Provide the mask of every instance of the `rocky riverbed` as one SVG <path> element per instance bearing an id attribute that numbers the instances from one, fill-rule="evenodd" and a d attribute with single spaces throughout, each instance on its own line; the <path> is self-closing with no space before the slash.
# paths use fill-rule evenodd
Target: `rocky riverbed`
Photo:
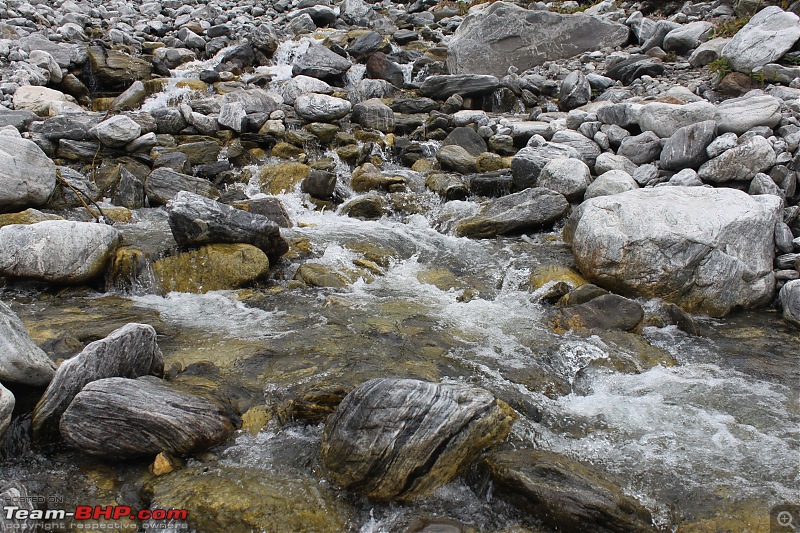
<path id="1" fill-rule="evenodd" d="M 112 527 L 130 530 L 339 532 L 766 531 L 775 505 L 796 502 L 800 317 L 800 67 L 800 3 L 717 0 L 710 2 L 475 2 L 327 0 L 142 2 L 0 0 L 0 347 L 0 500 L 24 512 L 0 516 L 1 529 Z M 186 510 L 186 519 L 80 520 L 43 513 L 82 505 Z"/>

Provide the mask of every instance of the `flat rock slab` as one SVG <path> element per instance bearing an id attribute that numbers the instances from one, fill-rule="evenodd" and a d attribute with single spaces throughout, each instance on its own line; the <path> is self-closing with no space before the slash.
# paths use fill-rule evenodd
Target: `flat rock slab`
<path id="1" fill-rule="evenodd" d="M 76 449 L 91 455 L 112 459 L 153 456 L 163 451 L 179 454 L 188 454 L 205 450 L 224 441 L 234 428 L 222 406 L 195 395 L 174 390 L 157 378 L 145 377 L 138 379 L 116 378 L 101 379 L 88 384 L 76 395 L 61 418 L 60 429 L 65 440 Z"/>
<path id="2" fill-rule="evenodd" d="M 163 372 L 163 357 L 156 341 L 156 330 L 150 325 L 130 323 L 116 330 L 105 338 L 91 343 L 80 353 L 62 363 L 46 391 L 34 410 L 31 427 L 34 438 L 39 441 L 50 441 L 57 438 L 59 419 L 75 396 L 89 383 L 101 379 L 113 377 L 123 377 L 132 378 L 152 374 L 160 376 Z"/>
<path id="3" fill-rule="evenodd" d="M 394 498 L 409 500 L 427 493 L 450 480 L 483 449 L 502 440 L 509 432 L 514 416 L 510 408 L 500 403 L 487 391 L 469 385 L 439 384 L 409 379 L 379 378 L 364 383 L 348 394 L 326 424 L 321 447 L 321 456 L 329 479 L 343 487 L 361 491 L 371 498 L 386 500 Z"/>
<path id="4" fill-rule="evenodd" d="M 187 191 L 207 197 L 212 198 L 217 198 L 219 194 L 215 187 L 207 180 L 200 178 L 180 173 L 171 169 L 165 167 L 161 167 L 154 170 L 150 173 L 145 182 L 145 193 L 152 204 L 161 205 L 165 205 L 181 191 Z"/>
<path id="5" fill-rule="evenodd" d="M 528 189 L 490 201 L 486 204 L 478 215 L 460 221 L 456 226 L 456 235 L 478 238 L 487 238 L 530 230 L 537 229 L 553 223 L 565 215 L 571 207 L 564 195 L 550 189 L 539 187 Z"/>
<path id="6" fill-rule="evenodd" d="M 605 47 L 621 46 L 628 40 L 629 30 L 627 26 L 613 22 L 605 18 L 581 14 L 565 15 L 544 11 L 528 10 L 506 2 L 494 2 L 471 10 L 456 31 L 448 45 L 448 66 L 451 73 L 458 74 L 470 73 L 505 76 L 512 65 L 522 71 L 549 61 L 572 57 L 588 51 L 595 51 Z"/>
<path id="7" fill-rule="evenodd" d="M 34 343 L 18 316 L 4 303 L 0 301 L 0 381 L 19 383 L 34 386 L 44 386 L 49 384 L 55 373 L 55 365 L 43 350 Z"/>
<path id="8" fill-rule="evenodd" d="M 723 317 L 736 308 L 752 308 L 768 303 L 776 290 L 772 266 L 774 253 L 773 232 L 781 212 L 781 199 L 771 195 L 751 196 L 734 189 L 677 186 L 634 190 L 588 200 L 574 211 L 564 230 L 564 239 L 572 244 L 576 265 L 589 281 L 625 296 L 659 297 L 679 305 L 688 311 Z"/>
<path id="9" fill-rule="evenodd" d="M 0 275 L 28 279 L 34 279 L 57 283 L 81 283 L 89 280 L 102 273 L 113 251 L 121 241 L 121 233 L 111 226 L 101 224 L 60 220 L 51 220 L 28 225 L 11 225 L 0 228 Z"/>

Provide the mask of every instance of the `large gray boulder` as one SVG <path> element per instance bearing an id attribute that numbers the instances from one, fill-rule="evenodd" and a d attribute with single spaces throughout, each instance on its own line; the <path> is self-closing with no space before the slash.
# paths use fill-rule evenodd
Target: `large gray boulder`
<path id="1" fill-rule="evenodd" d="M 223 406 L 201 397 L 172 389 L 159 379 L 147 375 L 136 380 L 119 377 L 96 380 L 86 385 L 73 399 L 61 417 L 59 427 L 65 441 L 84 453 L 109 459 L 123 459 L 137 457 L 153 457 L 164 451 L 180 455 L 200 452 L 223 442 L 232 431 L 233 426 Z"/>
<path id="2" fill-rule="evenodd" d="M 103 339 L 88 344 L 81 353 L 63 362 L 34 410 L 31 427 L 34 438 L 38 441 L 45 442 L 55 440 L 58 435 L 58 424 L 61 416 L 75 397 L 87 384 L 100 379 L 115 377 L 134 378 L 151 374 L 160 376 L 163 372 L 163 357 L 156 341 L 156 330 L 150 325 L 131 323 L 119 328 Z"/>
<path id="3" fill-rule="evenodd" d="M 583 199 L 587 200 L 596 197 L 614 195 L 630 190 L 639 188 L 638 184 L 631 175 L 622 170 L 610 170 L 596 178 L 587 188 Z"/>
<path id="4" fill-rule="evenodd" d="M 774 63 L 793 47 L 800 37 L 800 18 L 794 13 L 784 11 L 778 6 L 769 6 L 756 13 L 750 20 L 731 40 L 723 49 L 722 56 L 728 59 L 735 70 L 749 74 L 753 70 L 769 63 Z"/>
<path id="5" fill-rule="evenodd" d="M 91 131 L 103 145 L 110 147 L 121 147 L 137 138 L 141 135 L 141 126 L 130 118 L 124 115 L 116 115 L 101 122 L 96 126 Z"/>
<path id="6" fill-rule="evenodd" d="M 262 250 L 273 261 L 288 251 L 288 243 L 280 236 L 280 226 L 265 216 L 244 211 L 190 192 L 180 192 L 168 205 L 168 221 L 175 241 L 180 245 L 199 245 L 215 243 L 226 243 L 233 244 L 240 243 L 251 244 Z"/>
<path id="7" fill-rule="evenodd" d="M 343 118 L 351 111 L 352 104 L 347 100 L 323 94 L 307 93 L 297 97 L 294 105 L 295 111 L 299 117 L 310 122 L 329 122 Z"/>
<path id="8" fill-rule="evenodd" d="M 590 170 L 588 166 L 582 161 L 578 159 L 557 159 L 549 161 L 541 171 L 536 182 L 536 186 L 550 189 L 562 194 L 570 201 L 577 200 L 581 200 L 587 188 L 592 183 Z"/>
<path id="9" fill-rule="evenodd" d="M 487 202 L 481 210 L 478 215 L 460 221 L 455 227 L 456 235 L 477 238 L 489 238 L 501 235 L 521 232 L 540 228 L 552 224 L 561 218 L 569 211 L 570 205 L 563 195 L 553 190 L 541 187 L 528 189 Z"/>
<path id="10" fill-rule="evenodd" d="M 485 448 L 505 438 L 515 417 L 511 409 L 497 400 L 485 390 L 466 384 L 439 384 L 410 379 L 379 378 L 362 384 L 348 394 L 326 424 L 321 447 L 321 456 L 328 478 L 342 487 L 357 489 L 373 499 L 386 500 L 394 498 L 409 500 L 422 496 L 453 478 Z"/>
<path id="11" fill-rule="evenodd" d="M 102 273 L 112 253 L 121 240 L 121 234 L 113 227 L 101 224 L 60 220 L 52 220 L 29 225 L 11 225 L 0 228 L 0 275 L 59 283 L 81 283 L 89 280 Z"/>
<path id="12" fill-rule="evenodd" d="M 4 303 L 0 301 L 0 381 L 18 383 L 33 386 L 46 386 L 51 380 L 55 372 L 55 365 L 45 353 L 32 340 L 18 316 Z"/>
<path id="13" fill-rule="evenodd" d="M 56 186 L 56 167 L 53 161 L 48 158 L 38 145 L 29 140 L 10 136 L 4 136 L 0 148 L 0 212 L 18 211 L 30 207 L 40 206 L 46 203 Z"/>
<path id="14" fill-rule="evenodd" d="M 640 189 L 585 201 L 573 214 L 564 230 L 564 240 L 572 243 L 575 262 L 582 273 L 593 283 L 627 296 L 658 297 L 677 304 L 689 311 L 722 317 L 734 309 L 762 306 L 770 301 L 776 287 L 772 266 L 774 253 L 773 230 L 781 215 L 781 199 L 772 195 L 752 196 L 733 189 L 697 187 L 660 187 L 649 189 Z"/>
<path id="15" fill-rule="evenodd" d="M 757 173 L 766 171 L 776 163 L 776 155 L 772 146 L 768 140 L 760 136 L 754 136 L 703 164 L 698 171 L 698 175 L 705 181 L 713 183 L 723 183 L 737 180 L 742 181 L 752 179 Z"/>
<path id="16" fill-rule="evenodd" d="M 546 61 L 568 58 L 584 52 L 600 50 L 600 48 L 621 46 L 628 40 L 629 28 L 605 18 L 581 14 L 565 15 L 544 11 L 528 10 L 506 2 L 495 2 L 472 8 L 456 31 L 448 45 L 448 67 L 452 74 L 489 74 L 497 76 L 505 76 L 512 65 L 522 71 L 542 64 Z"/>

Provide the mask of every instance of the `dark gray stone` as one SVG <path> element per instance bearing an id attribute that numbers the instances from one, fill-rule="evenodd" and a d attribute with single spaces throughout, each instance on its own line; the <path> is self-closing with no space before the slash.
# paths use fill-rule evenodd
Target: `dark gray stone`
<path id="1" fill-rule="evenodd" d="M 645 55 L 632 55 L 632 56 L 613 65 L 606 71 L 605 75 L 610 78 L 621 81 L 625 85 L 630 85 L 634 80 L 639 78 L 644 75 L 655 77 L 662 75 L 665 70 L 663 63 L 658 59 Z"/>
<path id="2" fill-rule="evenodd" d="M 325 80 L 341 77 L 353 65 L 350 61 L 342 57 L 323 46 L 318 44 L 312 44 L 304 54 L 296 59 L 293 68 L 293 75 L 303 75 Z"/>
<path id="3" fill-rule="evenodd" d="M 211 183 L 206 180 L 177 172 L 167 168 L 159 168 L 152 171 L 145 181 L 145 192 L 152 205 L 165 205 L 181 191 L 187 191 L 211 198 L 220 196 L 218 192 Z"/>
<path id="4" fill-rule="evenodd" d="M 696 169 L 709 159 L 706 150 L 716 136 L 716 121 L 705 121 L 680 128 L 666 141 L 660 156 L 660 165 L 662 169 L 680 170 L 686 168 Z"/>
<path id="5" fill-rule="evenodd" d="M 499 87 L 500 83 L 497 77 L 489 75 L 467 74 L 462 74 L 458 75 L 436 75 L 427 77 L 420 87 L 421 94 L 438 100 L 444 100 L 455 94 L 463 95 L 467 95 L 491 93 Z"/>
<path id="6" fill-rule="evenodd" d="M 626 157 L 635 164 L 638 165 L 650 163 L 659 158 L 662 150 L 660 137 L 651 132 L 647 131 L 639 135 L 626 137 L 622 142 L 616 154 Z"/>
<path id="7" fill-rule="evenodd" d="M 278 225 L 263 216 L 238 209 L 190 192 L 183 191 L 178 193 L 167 206 L 169 214 L 169 224 L 175 241 L 180 245 L 199 245 L 215 243 L 223 243 L 234 244 L 238 243 L 251 244 L 260 249 L 273 261 L 288 251 L 288 245 L 281 236 Z"/>
<path id="8" fill-rule="evenodd" d="M 550 225 L 565 215 L 569 210 L 570 206 L 565 197 L 561 194 L 546 188 L 530 188 L 525 190 L 487 202 L 478 215 L 463 220 L 458 223 L 455 230 L 457 235 L 478 238 L 490 238 L 500 235 L 518 233 L 539 228 Z"/>

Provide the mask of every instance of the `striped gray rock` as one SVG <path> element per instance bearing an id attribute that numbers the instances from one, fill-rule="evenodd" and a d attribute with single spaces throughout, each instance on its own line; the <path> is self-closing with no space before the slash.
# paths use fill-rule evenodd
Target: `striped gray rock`
<path id="1" fill-rule="evenodd" d="M 704 181 L 714 183 L 723 183 L 738 180 L 751 180 L 757 173 L 766 171 L 776 163 L 776 155 L 769 141 L 761 136 L 754 136 L 735 147 L 724 152 L 719 156 L 704 163 L 698 170 L 698 174 Z"/>
<path id="2" fill-rule="evenodd" d="M 32 340 L 18 316 L 4 303 L 0 300 L 0 381 L 18 383 L 33 386 L 46 386 L 51 380 L 55 372 L 55 365 L 46 354 Z"/>
<path id="3" fill-rule="evenodd" d="M 75 396 L 88 384 L 96 380 L 113 377 L 121 377 L 134 378 L 150 374 L 161 376 L 163 372 L 163 357 L 156 341 L 156 330 L 150 325 L 130 323 L 116 330 L 105 338 L 91 343 L 80 353 L 62 363 L 44 394 L 34 410 L 31 427 L 34 439 L 40 442 L 49 442 L 57 439 L 59 419 Z"/>
<path id="4" fill-rule="evenodd" d="M 754 15 L 744 27 L 738 31 L 724 49 L 722 53 L 723 57 L 728 58 L 735 70 L 749 74 L 752 70 L 770 63 L 774 63 L 793 47 L 800 37 L 800 18 L 793 13 L 784 11 L 778 6 L 768 6 Z"/>
<path id="5" fill-rule="evenodd" d="M 300 118 L 310 122 L 329 122 L 343 118 L 351 111 L 351 103 L 346 100 L 332 96 L 312 93 L 307 93 L 297 97 L 294 105 L 295 111 Z"/>
<path id="6" fill-rule="evenodd" d="M 515 417 L 511 408 L 497 401 L 488 391 L 469 385 L 433 383 L 410 379 L 378 378 L 362 384 L 347 395 L 327 422 L 322 439 L 321 456 L 328 478 L 340 486 L 362 492 L 371 498 L 379 500 L 399 499 L 410 500 L 426 494 L 449 481 L 481 451 L 505 438 Z"/>
<path id="7" fill-rule="evenodd" d="M 770 301 L 775 291 L 773 230 L 781 215 L 781 199 L 772 195 L 752 196 L 734 189 L 698 187 L 659 187 L 629 191 L 616 195 L 588 200 L 576 209 L 564 229 L 564 240 L 572 243 L 576 265 L 590 282 L 626 296 L 659 297 L 679 305 L 688 311 L 723 317 L 736 308 L 750 308 L 764 305 Z"/>
<path id="8" fill-rule="evenodd" d="M 234 428 L 222 406 L 201 397 L 172 389 L 159 379 L 149 376 L 135 379 L 117 377 L 97 380 L 87 385 L 77 394 L 61 417 L 59 427 L 65 441 L 75 448 L 85 453 L 109 459 L 123 459 L 137 457 L 152 457 L 163 451 L 179 454 L 197 453 L 223 442 Z"/>
<path id="9" fill-rule="evenodd" d="M 352 113 L 352 121 L 357 123 L 365 128 L 374 129 L 386 133 L 394 132 L 394 112 L 378 98 L 373 98 L 359 103 L 353 106 Z"/>
<path id="10" fill-rule="evenodd" d="M 455 94 L 461 95 L 478 94 L 483 94 L 492 92 L 500 86 L 499 80 L 496 76 L 473 74 L 459 74 L 457 75 L 440 75 L 428 76 L 420 87 L 420 93 L 424 96 L 439 100 L 444 100 Z"/>
<path id="11" fill-rule="evenodd" d="M 28 279 L 35 279 L 57 283 L 82 283 L 94 278 L 103 271 L 114 250 L 121 241 L 121 234 L 113 227 L 101 224 L 60 220 L 52 220 L 29 225 L 11 225 L 0 228 L 0 275 Z"/>
<path id="12" fill-rule="evenodd" d="M 215 243 L 240 243 L 251 244 L 262 250 L 271 260 L 275 260 L 288 251 L 288 243 L 280 236 L 280 226 L 265 216 L 244 211 L 201 196 L 196 194 L 184 191 L 177 194 L 167 207 L 169 215 L 168 221 L 175 241 L 180 245 L 199 245 Z"/>
<path id="13" fill-rule="evenodd" d="M 781 101 L 769 95 L 751 93 L 744 96 L 727 100 L 717 106 L 719 116 L 718 123 L 719 132 L 733 132 L 737 134 L 741 134 L 756 126 L 767 126 L 771 128 L 775 127 L 781 121 Z"/>
<path id="14" fill-rule="evenodd" d="M 660 156 L 660 167 L 664 169 L 679 170 L 687 168 L 696 169 L 708 159 L 706 149 L 715 138 L 717 126 L 716 121 L 705 121 L 680 128 L 666 141 Z"/>
<path id="15" fill-rule="evenodd" d="M 353 66 L 350 61 L 333 52 L 324 46 L 319 44 L 312 44 L 305 53 L 295 60 L 292 71 L 293 75 L 301 75 L 308 76 L 324 80 L 340 77 Z"/>

